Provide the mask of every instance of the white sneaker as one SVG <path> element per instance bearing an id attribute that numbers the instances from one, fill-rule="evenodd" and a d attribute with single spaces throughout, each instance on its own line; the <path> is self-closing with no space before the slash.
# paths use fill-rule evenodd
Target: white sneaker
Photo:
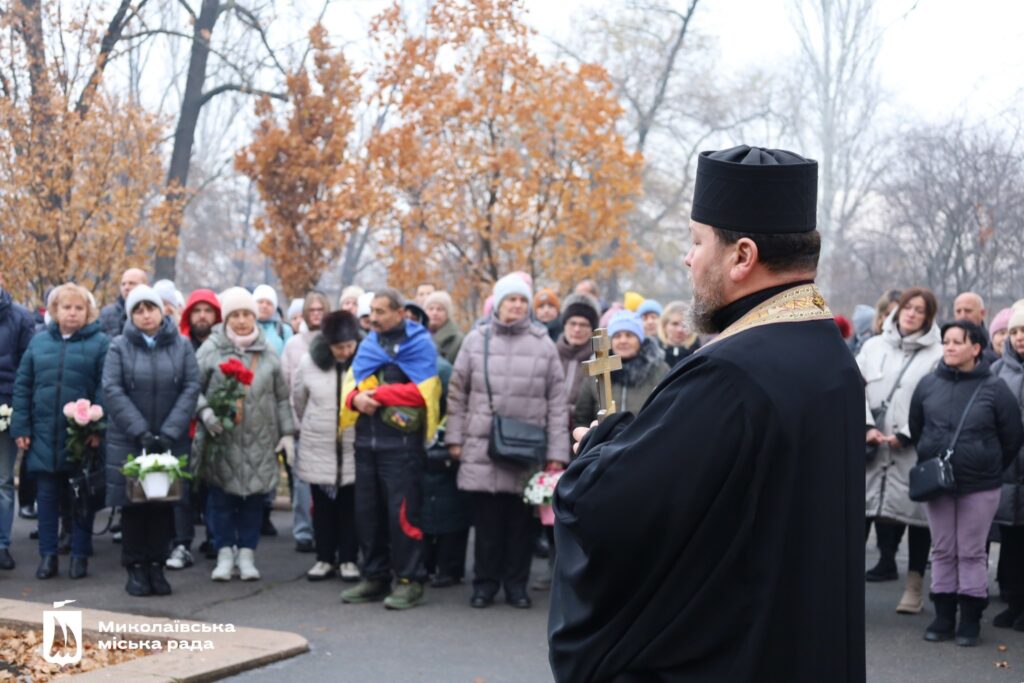
<path id="1" fill-rule="evenodd" d="M 190 567 L 194 564 L 193 558 L 190 552 L 184 546 L 179 544 L 172 551 L 165 563 L 166 568 L 174 570 L 178 570 Z"/>
<path id="2" fill-rule="evenodd" d="M 231 547 L 222 547 L 218 552 L 216 566 L 211 574 L 211 579 L 215 581 L 230 581 L 235 563 L 235 556 Z"/>
<path id="3" fill-rule="evenodd" d="M 308 580 L 313 581 L 319 581 L 327 579 L 335 575 L 336 571 L 332 564 L 318 560 L 307 573 Z"/>
<path id="4" fill-rule="evenodd" d="M 340 569 L 341 579 L 344 581 L 357 581 L 360 577 L 360 572 L 357 565 L 351 562 L 340 564 Z"/>
<path id="5" fill-rule="evenodd" d="M 251 581 L 260 579 L 260 574 L 254 563 L 254 550 L 249 548 L 240 548 L 238 552 L 237 561 L 237 566 L 242 581 Z"/>

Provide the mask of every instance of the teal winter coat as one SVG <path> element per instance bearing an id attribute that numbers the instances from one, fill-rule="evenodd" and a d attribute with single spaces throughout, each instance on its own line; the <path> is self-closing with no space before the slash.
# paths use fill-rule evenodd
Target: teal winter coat
<path id="1" fill-rule="evenodd" d="M 98 322 L 89 323 L 66 340 L 62 338 L 58 324 L 54 322 L 45 330 L 34 336 L 20 362 L 14 388 L 14 409 L 9 432 L 13 438 L 30 437 L 31 443 L 27 456 L 27 471 L 47 473 L 67 472 L 71 470 L 64 447 L 68 422 L 63 413 L 63 405 L 82 398 L 102 405 L 101 381 L 104 363 L 109 344 L 109 337 L 103 333 Z"/>

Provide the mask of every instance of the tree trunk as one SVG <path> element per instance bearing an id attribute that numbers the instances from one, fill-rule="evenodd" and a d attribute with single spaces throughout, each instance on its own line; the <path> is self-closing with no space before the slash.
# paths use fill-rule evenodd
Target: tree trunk
<path id="1" fill-rule="evenodd" d="M 174 203 L 180 200 L 187 185 L 191 157 L 199 115 L 203 102 L 203 88 L 206 76 L 210 45 L 212 40 L 212 32 L 220 14 L 219 0 L 203 0 L 198 19 L 194 25 L 191 55 L 181 109 L 176 129 L 167 180 L 167 200 Z M 177 247 L 173 253 L 157 253 L 155 267 L 156 279 L 175 279 Z M 183 219 L 183 207 L 175 211 L 170 220 L 169 230 L 173 236 L 173 243 L 177 245 Z"/>

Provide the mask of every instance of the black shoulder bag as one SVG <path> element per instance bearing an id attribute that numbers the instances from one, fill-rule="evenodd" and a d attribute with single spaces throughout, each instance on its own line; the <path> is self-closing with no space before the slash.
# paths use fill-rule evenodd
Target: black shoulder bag
<path id="1" fill-rule="evenodd" d="M 887 413 L 892 400 L 901 383 L 902 379 L 910 365 L 921 349 L 917 349 L 903 366 L 889 394 L 878 408 L 871 411 L 875 424 L 876 428 L 881 429 L 881 424 Z M 876 457 L 879 451 L 880 445 L 867 443 L 865 452 L 866 456 L 866 463 L 872 462 Z"/>
<path id="2" fill-rule="evenodd" d="M 86 518 L 91 514 L 105 507 L 105 466 L 102 455 L 99 449 L 87 449 L 83 455 L 80 465 L 69 476 L 68 480 L 71 498 L 71 508 L 74 515 L 80 518 Z"/>
<path id="3" fill-rule="evenodd" d="M 484 376 L 492 418 L 488 448 L 488 455 L 494 463 L 521 468 L 530 468 L 542 466 L 547 447 L 547 438 L 546 429 L 520 420 L 499 415 L 494 409 L 488 369 L 491 326 L 488 325 L 485 332 L 484 349 Z"/>
<path id="4" fill-rule="evenodd" d="M 965 409 L 949 446 L 941 456 L 924 461 L 910 470 L 909 477 L 909 496 L 912 501 L 921 502 L 932 500 L 939 496 L 953 492 L 955 488 L 955 480 L 952 465 L 950 461 L 969 412 L 976 398 L 986 383 L 982 381 L 972 394 Z"/>

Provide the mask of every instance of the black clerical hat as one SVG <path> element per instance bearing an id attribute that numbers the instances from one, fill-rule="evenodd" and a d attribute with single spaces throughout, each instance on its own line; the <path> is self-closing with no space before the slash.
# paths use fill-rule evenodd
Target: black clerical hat
<path id="1" fill-rule="evenodd" d="M 817 162 L 785 150 L 766 149 L 742 145 L 726 150 L 701 152 L 698 159 L 697 175 L 691 213 L 692 220 L 715 227 L 740 232 L 772 234 L 808 232 L 816 228 Z"/>

